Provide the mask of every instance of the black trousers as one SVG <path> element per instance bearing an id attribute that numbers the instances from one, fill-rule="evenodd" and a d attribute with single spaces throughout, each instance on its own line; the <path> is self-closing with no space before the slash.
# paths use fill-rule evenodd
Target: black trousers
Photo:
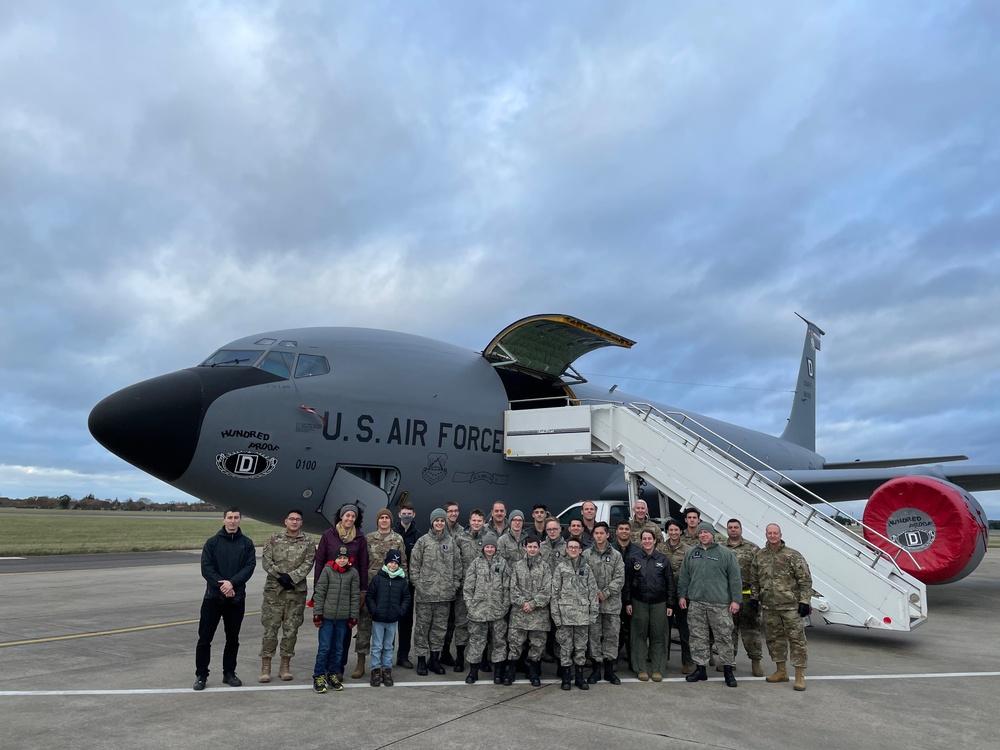
<path id="1" fill-rule="evenodd" d="M 221 619 L 223 621 L 226 640 L 223 656 L 223 674 L 235 673 L 239 646 L 239 635 L 245 611 L 245 599 L 240 597 L 221 599 L 203 599 L 200 613 L 199 630 L 199 637 L 196 649 L 196 676 L 203 679 L 208 677 L 211 658 L 211 644 Z"/>

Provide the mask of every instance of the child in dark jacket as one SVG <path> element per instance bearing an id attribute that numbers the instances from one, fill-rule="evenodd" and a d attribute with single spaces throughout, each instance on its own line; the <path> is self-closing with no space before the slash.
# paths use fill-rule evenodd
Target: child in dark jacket
<path id="1" fill-rule="evenodd" d="M 354 568 L 346 546 L 341 546 L 334 561 L 325 565 L 314 588 L 314 623 L 319 630 L 317 655 L 313 674 L 314 690 L 318 693 L 326 693 L 328 688 L 339 691 L 344 689 L 341 682 L 347 655 L 344 650 L 345 635 L 357 622 L 360 606 L 360 576 Z"/>
<path id="2" fill-rule="evenodd" d="M 393 646 L 398 622 L 410 607 L 410 595 L 405 573 L 400 566 L 401 556 L 399 550 L 391 549 L 386 553 L 384 565 L 378 573 L 369 583 L 366 595 L 366 607 L 372 618 L 371 653 L 371 686 L 376 687 L 380 685 L 394 686 L 391 669 L 393 662 Z"/>

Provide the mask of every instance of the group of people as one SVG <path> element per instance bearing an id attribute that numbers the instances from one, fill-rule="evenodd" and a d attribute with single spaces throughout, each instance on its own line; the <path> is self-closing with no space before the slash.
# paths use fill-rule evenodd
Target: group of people
<path id="1" fill-rule="evenodd" d="M 761 612 L 770 656 L 777 666 L 766 682 L 790 682 L 786 665 L 790 651 L 796 690 L 805 690 L 806 644 L 803 623 L 813 591 L 809 568 L 801 554 L 784 545 L 778 524 L 768 524 L 764 548 L 743 539 L 741 521 L 730 518 L 723 542 L 694 508 L 686 511 L 683 524 L 669 519 L 663 534 L 641 499 L 616 529 L 596 520 L 596 504 L 587 501 L 565 531 L 542 503 L 533 506 L 531 519 L 497 501 L 488 515 L 477 508 L 468 514 L 468 528 L 461 526 L 457 502 L 432 511 L 427 533 L 417 530 L 413 506 L 403 500 L 396 521 L 388 508 L 378 511 L 375 532 L 361 534 L 362 510 L 350 503 L 342 506 L 317 545 L 302 531 L 303 513 L 291 510 L 284 519 L 285 531 L 271 535 L 263 547 L 262 562 L 266 575 L 261 615 L 263 629 L 259 683 L 270 682 L 274 652 L 279 653 L 278 679 L 292 681 L 291 662 L 306 608 L 311 604 L 319 643 L 312 677 L 314 691 L 342 690 L 352 632 L 357 627 L 355 680 L 364 677 L 369 656 L 371 686 L 393 686 L 392 667 L 415 668 L 418 675 L 469 670 L 464 682 L 473 684 L 491 669 L 494 684 L 512 685 L 522 670 L 534 687 L 540 685 L 542 661 L 557 661 L 562 690 L 585 689 L 601 680 L 620 685 L 616 664 L 622 655 L 641 681 L 663 681 L 673 627 L 678 631 L 682 670 L 689 682 L 707 680 L 707 667 L 714 664 L 730 687 L 737 687 L 733 663 L 740 636 L 755 676 L 762 676 Z M 239 630 L 245 608 L 245 587 L 256 565 L 253 543 L 239 529 L 241 513 L 234 507 L 224 513 L 224 527 L 204 544 L 201 569 L 207 585 L 201 611 L 194 690 L 204 690 L 208 679 L 211 643 L 220 621 L 224 622 L 223 682 L 234 687 L 242 684 L 235 672 Z M 310 572 L 313 579 L 313 599 L 307 602 Z"/>

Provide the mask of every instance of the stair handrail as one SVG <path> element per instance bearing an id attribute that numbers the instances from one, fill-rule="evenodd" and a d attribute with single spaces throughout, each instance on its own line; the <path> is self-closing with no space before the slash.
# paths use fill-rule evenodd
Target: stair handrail
<path id="1" fill-rule="evenodd" d="M 800 511 L 807 508 L 811 511 L 805 521 L 805 526 L 814 518 L 821 518 L 839 533 L 847 533 L 844 529 L 832 525 L 837 522 L 827 514 L 816 512 L 815 505 L 823 505 L 846 517 L 898 550 L 893 555 L 868 541 L 864 536 L 850 535 L 875 555 L 873 566 L 880 559 L 888 559 L 901 574 L 908 575 L 899 567 L 897 559 L 901 552 L 906 554 L 917 570 L 922 569 L 913 554 L 882 534 L 788 477 L 784 474 L 683 412 L 677 411 L 665 412 L 646 402 L 631 402 L 622 405 L 647 421 L 652 414 L 662 420 L 674 425 L 696 440 L 692 450 L 705 445 L 711 450 L 722 454 L 744 470 L 750 473 L 745 482 L 746 487 L 756 478 L 778 491 L 782 497 L 798 505 Z M 734 449 L 786 482 L 787 486 L 774 480 L 732 453 Z M 816 502 L 807 502 L 789 490 L 788 485 L 813 498 Z M 688 427 L 687 422 L 692 423 L 709 435 L 718 440 L 719 444 Z M 721 449 L 720 444 L 726 446 L 725 451 Z M 680 419 L 676 419 L 670 415 L 678 415 Z"/>

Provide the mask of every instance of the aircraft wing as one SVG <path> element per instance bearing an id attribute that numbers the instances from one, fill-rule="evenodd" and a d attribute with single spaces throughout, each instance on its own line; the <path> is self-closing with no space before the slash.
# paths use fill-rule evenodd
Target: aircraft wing
<path id="1" fill-rule="evenodd" d="M 986 491 L 1000 489 L 1000 465 L 945 465 L 937 464 L 911 467 L 801 470 L 791 470 L 783 472 L 784 476 L 830 502 L 858 500 L 865 500 L 882 484 L 896 477 L 905 476 L 926 476 L 945 480 L 961 487 L 969 492 Z"/>

